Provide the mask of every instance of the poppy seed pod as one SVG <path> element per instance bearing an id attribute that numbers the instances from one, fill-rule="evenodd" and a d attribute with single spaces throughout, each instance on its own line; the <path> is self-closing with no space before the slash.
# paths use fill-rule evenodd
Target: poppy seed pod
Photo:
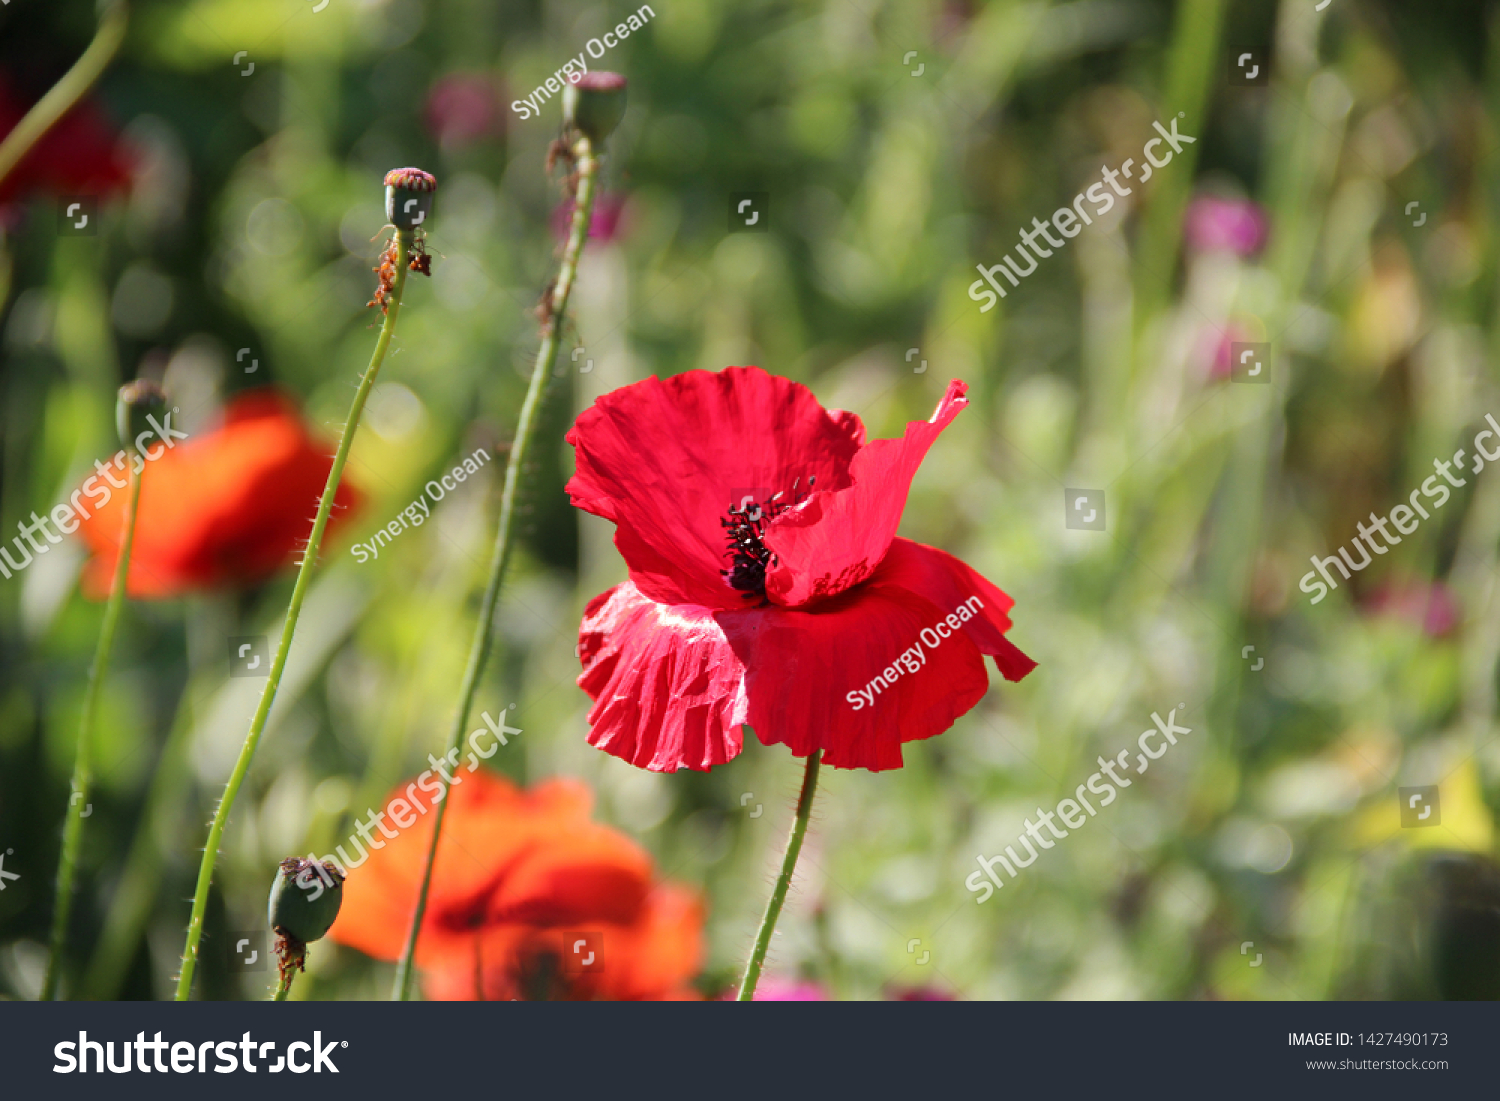
<path id="1" fill-rule="evenodd" d="M 118 392 L 116 411 L 116 426 L 121 443 L 128 453 L 141 453 L 137 441 L 158 434 L 158 428 L 150 418 L 160 421 L 165 413 L 168 400 L 162 388 L 153 381 L 141 379 L 123 385 Z"/>
<path id="2" fill-rule="evenodd" d="M 585 74 L 575 83 L 565 82 L 562 98 L 564 120 L 566 124 L 579 130 L 594 144 L 602 143 L 614 130 L 623 116 L 626 106 L 626 78 L 616 73 L 599 71 Z"/>
<path id="3" fill-rule="evenodd" d="M 407 167 L 389 171 L 384 179 L 386 194 L 385 203 L 386 215 L 390 222 L 400 230 L 412 230 L 423 224 L 432 209 L 433 194 L 437 185 L 433 175 L 414 167 Z"/>
<path id="4" fill-rule="evenodd" d="M 342 901 L 344 877 L 331 862 L 320 863 L 299 857 L 290 857 L 281 862 L 268 900 L 268 922 L 272 929 L 307 944 L 322 938 L 337 918 Z"/>

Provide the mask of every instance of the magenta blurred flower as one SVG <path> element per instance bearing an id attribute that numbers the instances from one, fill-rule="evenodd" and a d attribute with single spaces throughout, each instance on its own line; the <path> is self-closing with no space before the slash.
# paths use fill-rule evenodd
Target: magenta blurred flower
<path id="1" fill-rule="evenodd" d="M 1242 257 L 1255 253 L 1265 241 L 1268 227 L 1267 217 L 1257 204 L 1245 199 L 1200 195 L 1190 202 L 1185 218 L 1185 234 L 1188 247 L 1197 252 L 1228 251 Z"/>
<path id="2" fill-rule="evenodd" d="M 1456 629 L 1461 619 L 1461 613 L 1457 601 L 1450 588 L 1441 582 L 1430 582 L 1420 578 L 1384 582 L 1370 593 L 1363 603 L 1367 613 L 1376 616 L 1388 616 L 1402 619 L 1419 626 L 1428 637 L 1438 638 L 1449 635 Z"/>
<path id="3" fill-rule="evenodd" d="M 915 986 L 913 987 L 893 987 L 887 991 L 886 1001 L 895 1001 L 926 1002 L 941 1001 L 952 1001 L 957 1000 L 953 994 L 932 986 Z"/>
<path id="4" fill-rule="evenodd" d="M 600 194 L 595 202 L 589 229 L 589 237 L 606 243 L 622 235 L 626 227 L 623 216 L 626 204 L 626 196 L 619 194 Z M 561 242 L 566 240 L 574 210 L 574 199 L 568 198 L 554 210 L 551 222 L 553 233 Z"/>
<path id="5" fill-rule="evenodd" d="M 830 1001 L 827 991 L 819 984 L 810 980 L 763 975 L 756 986 L 753 1001 Z M 734 1000 L 737 992 L 732 988 L 724 994 L 721 1000 Z"/>
<path id="6" fill-rule="evenodd" d="M 427 124 L 445 151 L 461 149 L 479 140 L 501 134 L 504 130 L 502 99 L 489 76 L 455 73 L 439 78 L 429 89 L 426 104 Z"/>

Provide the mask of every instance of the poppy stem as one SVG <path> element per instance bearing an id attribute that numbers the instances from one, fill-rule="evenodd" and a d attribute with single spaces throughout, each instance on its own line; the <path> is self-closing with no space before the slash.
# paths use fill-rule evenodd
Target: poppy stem
<path id="1" fill-rule="evenodd" d="M 278 961 L 278 984 L 271 1000 L 279 1002 L 287 1000 L 297 971 L 304 969 L 307 949 L 307 944 L 284 932 L 280 926 L 275 929 L 277 935 L 274 949 L 274 953 Z"/>
<path id="2" fill-rule="evenodd" d="M 124 40 L 128 19 L 128 9 L 125 0 L 114 0 L 103 13 L 94 39 L 70 70 L 34 105 L 0 144 L 0 184 L 7 177 L 47 131 L 81 99 L 100 77 Z"/>
<path id="3" fill-rule="evenodd" d="M 109 656 L 124 602 L 136 524 L 142 477 L 127 463 L 130 492 L 123 522 L 122 543 L 114 574 L 95 653 L 86 685 L 70 789 L 71 793 L 59 864 L 48 960 L 39 1001 L 54 1000 L 59 983 L 73 896 L 84 818 L 93 812 L 88 799 L 91 783 L 92 733 L 100 688 L 106 674 Z"/>
<path id="4" fill-rule="evenodd" d="M 462 747 L 477 686 L 490 652 L 499 592 L 513 549 L 512 532 L 519 482 L 538 423 L 546 388 L 557 359 L 560 332 L 590 223 L 599 161 L 588 137 L 576 134 L 573 149 L 578 176 L 575 206 L 558 276 L 546 305 L 543 335 L 507 462 L 496 539 L 449 742 L 449 759 L 455 764 Z M 410 999 L 415 948 L 426 910 L 436 852 L 444 824 L 450 786 L 447 775 L 441 771 L 442 792 L 424 865 L 422 879 L 406 942 L 396 973 L 392 998 L 401 1001 Z"/>
<path id="5" fill-rule="evenodd" d="M 814 750 L 807 758 L 802 786 L 781 869 L 765 912 L 736 1000 L 749 1001 L 753 999 L 778 918 L 790 886 L 809 822 L 820 766 L 821 750 Z"/>
<path id="6" fill-rule="evenodd" d="M 221 839 L 233 804 L 247 773 L 277 693 L 303 603 L 306 596 L 339 484 L 369 394 L 385 357 L 395 329 L 408 269 L 412 230 L 397 230 L 395 279 L 385 308 L 384 321 L 370 362 L 357 388 L 321 499 L 304 556 L 297 575 L 277 649 L 267 676 L 267 681 L 238 758 L 215 811 L 201 861 L 176 992 L 176 1001 L 188 1000 L 198 957 L 209 893 Z"/>

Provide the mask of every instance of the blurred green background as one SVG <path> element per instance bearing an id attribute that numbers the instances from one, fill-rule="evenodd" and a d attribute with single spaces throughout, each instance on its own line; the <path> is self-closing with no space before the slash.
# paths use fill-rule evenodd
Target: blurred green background
<path id="1" fill-rule="evenodd" d="M 798 380 L 884 437 L 929 414 L 950 377 L 968 380 L 972 404 L 934 448 L 914 486 L 902 533 L 958 554 L 1015 597 L 1013 640 L 1042 664 L 1022 685 L 1001 683 L 945 736 L 909 746 L 899 772 L 828 771 L 769 970 L 844 998 L 1266 998 L 1496 996 L 1499 610 L 1500 472 L 1482 472 L 1391 553 L 1314 607 L 1296 587 L 1311 554 L 1334 554 L 1368 513 L 1385 514 L 1500 410 L 1496 316 L 1500 155 L 1500 18 L 1486 2 L 1133 0 L 974 3 L 901 0 L 659 0 L 652 21 L 597 63 L 629 77 L 629 110 L 615 138 L 526 497 L 524 540 L 497 617 L 501 645 L 475 703 L 525 731 L 489 763 L 521 781 L 572 774 L 596 787 L 599 816 L 647 845 L 665 877 L 701 886 L 710 902 L 704 993 L 721 993 L 748 953 L 800 780 L 796 761 L 758 743 L 712 774 L 651 775 L 590 748 L 573 646 L 583 603 L 625 575 L 606 524 L 568 507 L 566 425 L 600 393 L 649 375 L 751 362 Z M 301 396 L 308 420 L 334 436 L 375 338 L 370 298 L 385 170 L 412 163 L 438 175 L 432 280 L 415 279 L 347 475 L 368 497 L 362 513 L 327 546 L 270 727 L 230 823 L 209 912 L 208 943 L 262 924 L 271 869 L 286 854 L 329 851 L 359 815 L 441 749 L 495 524 L 500 462 L 364 566 L 348 551 L 476 445 L 504 455 L 539 338 L 532 308 L 555 267 L 558 188 L 542 164 L 560 123 L 556 99 L 528 121 L 508 107 L 638 4 L 545 0 L 142 0 L 122 52 L 90 98 L 133 166 L 131 184 L 101 198 L 97 237 L 59 236 L 57 187 L 0 197 L 0 532 L 60 501 L 110 453 L 115 388 L 137 374 L 165 380 L 192 431 L 238 390 L 272 381 Z M 276 633 L 292 579 L 128 608 L 102 702 L 97 773 L 65 990 L 83 997 L 169 997 L 207 821 L 263 682 L 228 678 L 227 637 Z M 103 609 L 77 592 L 79 547 L 0 582 L 0 852 L 16 879 L 0 895 L 0 993 L 33 998 L 39 986 L 79 700 Z M 1149 724 L 1178 704 L 1192 733 L 1096 819 L 980 906 L 963 880 Z M 983 315 L 965 289 L 1037 217 L 1046 218 L 1176 115 L 1196 142 Z M 92 3 L 17 0 L 0 11 L 0 68 L 12 106 L 29 105 L 66 70 L 94 34 Z M 293 997 L 385 997 L 392 968 L 324 941 Z M 198 973 L 202 998 L 264 997 L 265 976 L 231 974 L 211 949 Z M 1441 826 L 1400 829 L 1397 786 L 1440 784 Z M 1229 341 L 1270 343 L 1269 386 L 1228 380 Z M 1104 492 L 1106 531 L 1065 528 L 1064 488 Z M 729 194 L 766 192 L 769 233 L 729 232 Z M 1249 50 L 1268 67 L 1267 85 L 1233 83 L 1233 60 Z M 1236 247 L 1212 247 L 1226 210 L 1255 229 Z"/>

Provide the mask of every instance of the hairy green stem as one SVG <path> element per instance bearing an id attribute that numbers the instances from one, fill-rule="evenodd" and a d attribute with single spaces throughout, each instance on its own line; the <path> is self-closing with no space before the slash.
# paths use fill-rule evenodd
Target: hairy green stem
<path id="1" fill-rule="evenodd" d="M 543 335 L 508 460 L 500 506 L 498 527 L 485 590 L 478 617 L 449 740 L 449 759 L 455 758 L 461 750 L 476 690 L 491 649 L 496 606 L 504 574 L 513 550 L 512 531 L 519 482 L 539 418 L 546 386 L 556 361 L 561 328 L 591 218 L 599 162 L 588 138 L 579 134 L 573 148 L 578 174 L 577 192 L 570 230 L 563 254 L 559 276 L 552 290 Z M 426 910 L 435 858 L 447 809 L 448 779 L 443 775 L 442 790 L 410 928 L 394 981 L 393 1000 L 407 1000 L 410 996 L 415 948 Z"/>
<path id="2" fill-rule="evenodd" d="M 287 660 L 300 612 L 310 583 L 341 476 L 369 394 L 387 352 L 395 328 L 407 274 L 408 254 L 412 239 L 410 230 L 397 231 L 396 273 L 380 334 L 372 358 L 359 384 L 334 459 L 292 593 L 281 636 L 267 678 L 267 682 L 236 763 L 214 815 L 201 862 L 176 991 L 176 1001 L 188 1000 L 197 961 L 207 903 L 220 842 L 236 797 L 248 771 L 276 695 Z"/>
<path id="3" fill-rule="evenodd" d="M 95 37 L 76 63 L 30 110 L 0 144 L 0 184 L 8 176 L 42 136 L 81 99 L 100 77 L 123 41 L 128 21 L 128 10 L 125 0 L 116 0 L 104 9 Z"/>
<path id="4" fill-rule="evenodd" d="M 815 750 L 807 757 L 802 786 L 781 869 L 766 908 L 736 1000 L 752 1001 L 781 909 L 790 886 L 809 822 L 819 771 L 821 751 Z"/>
<path id="5" fill-rule="evenodd" d="M 124 602 L 135 531 L 142 477 L 142 473 L 129 470 L 130 490 L 123 525 L 122 541 L 95 653 L 86 685 L 71 781 L 70 799 L 59 864 L 48 960 L 39 1001 L 53 1001 L 58 988 L 72 901 L 84 819 L 92 810 L 88 799 L 91 783 L 92 733 L 100 689 L 107 669 L 109 656 Z"/>

